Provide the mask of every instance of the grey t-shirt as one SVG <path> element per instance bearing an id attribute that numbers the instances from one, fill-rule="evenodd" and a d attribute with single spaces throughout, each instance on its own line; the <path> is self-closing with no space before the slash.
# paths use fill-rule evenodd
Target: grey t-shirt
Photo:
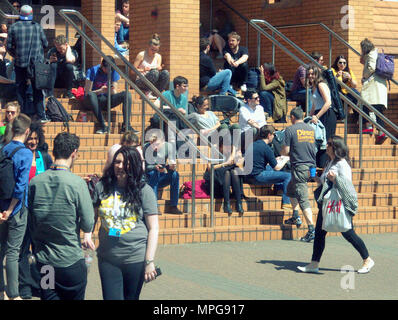
<path id="1" fill-rule="evenodd" d="M 315 131 L 310 125 L 303 122 L 300 122 L 286 128 L 285 130 L 284 145 L 290 147 L 290 161 L 292 166 L 295 167 L 299 165 L 307 165 L 309 166 L 316 165 L 316 154 L 317 150 L 315 142 Z"/>
<path id="2" fill-rule="evenodd" d="M 216 125 L 219 120 L 217 116 L 212 112 L 211 111 L 207 111 L 207 117 L 203 115 L 196 113 L 191 113 L 191 114 L 187 116 L 187 119 L 193 123 L 198 129 L 208 129 L 212 128 Z"/>
<path id="3" fill-rule="evenodd" d="M 93 195 L 93 203 L 95 208 L 98 208 L 98 214 L 101 220 L 101 226 L 99 232 L 99 246 L 97 250 L 98 256 L 108 260 L 123 264 L 144 262 L 148 236 L 148 230 L 145 223 L 144 215 L 158 214 L 157 201 L 153 189 L 146 183 L 142 190 L 142 207 L 136 212 L 122 200 L 123 189 L 115 188 L 111 194 L 104 194 L 104 187 L 101 181 L 96 185 Z M 120 229 L 121 233 L 121 237 L 110 236 L 109 233 L 110 228 Z"/>

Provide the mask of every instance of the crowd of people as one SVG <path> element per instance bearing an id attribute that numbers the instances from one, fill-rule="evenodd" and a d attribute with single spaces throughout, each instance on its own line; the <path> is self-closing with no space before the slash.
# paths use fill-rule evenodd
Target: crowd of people
<path id="1" fill-rule="evenodd" d="M 5 104 L 6 115 L 0 126 L 2 153 L 13 160 L 15 185 L 11 198 L 0 198 L 0 262 L 6 257 L 7 293 L 3 274 L 0 275 L 0 298 L 19 299 L 38 295 L 44 300 L 65 299 L 84 299 L 87 282 L 87 268 L 81 247 L 97 251 L 103 298 L 107 300 L 138 299 L 144 282 L 154 280 L 157 275 L 154 262 L 158 238 L 158 191 L 170 185 L 170 199 L 165 209 L 166 213 L 179 214 L 180 176 L 175 155 L 181 145 L 155 114 L 144 138 L 146 143 L 141 149 L 136 130 L 130 124 L 132 97 L 129 91 L 118 92 L 117 85 L 120 76 L 104 58 L 100 64 L 87 69 L 83 105 L 92 110 L 100 126 L 97 134 L 110 133 L 101 112 L 107 108 L 107 95 L 111 95 L 111 108 L 123 104 L 123 135 L 120 143 L 111 147 L 102 174 L 91 196 L 85 180 L 70 172 L 79 155 L 80 139 L 75 134 L 61 133 L 54 138 L 51 158 L 41 125 L 47 122 L 43 91 L 36 88 L 35 79 L 29 73 L 32 56 L 37 63 L 47 61 L 52 65 L 53 87 L 64 88 L 66 97 L 71 98 L 75 66 L 79 55 L 62 34 L 54 39 L 54 47 L 44 56 L 48 43 L 41 26 L 33 21 L 33 9 L 27 5 L 20 7 L 20 19 L 7 28 L 2 26 L 0 34 L 0 97 Z M 214 30 L 200 41 L 200 87 L 208 91 L 219 90 L 220 95 L 238 96 L 238 91 L 244 93 L 237 123 L 220 121 L 210 109 L 207 95 L 194 96 L 189 103 L 187 96 L 188 79 L 183 76 L 175 77 L 169 90 L 170 77 L 162 62 L 159 34 L 153 34 L 146 49 L 136 55 L 134 67 L 159 90 L 174 108 L 167 106 L 161 98 L 155 96 L 139 75 L 136 80 L 138 86 L 165 114 L 179 130 L 187 129 L 187 121 L 200 130 L 204 137 L 216 146 L 222 155 L 214 169 L 215 198 L 223 198 L 223 211 L 232 215 L 231 196 L 236 199 L 236 212 L 244 215 L 244 181 L 259 185 L 274 185 L 282 194 L 281 209 L 292 210 L 292 216 L 284 223 L 301 227 L 300 209 L 306 221 L 308 232 L 301 240 L 307 242 L 314 240 L 314 253 L 310 265 L 298 269 L 304 272 L 318 272 L 318 266 L 325 244 L 326 233 L 322 228 L 321 205 L 314 225 L 307 183 L 314 179 L 320 186 L 316 199 L 320 205 L 327 187 L 343 178 L 345 184 L 352 185 L 348 148 L 342 139 L 335 135 L 337 119 L 332 103 L 330 90 L 318 65 L 311 63 L 306 67 L 300 66 L 295 74 L 290 98 L 300 104 L 287 115 L 287 97 L 284 79 L 273 64 L 265 63 L 259 67 L 258 86 L 248 89 L 249 50 L 240 45 L 241 38 L 225 15 L 218 10 L 217 15 L 221 30 Z M 387 107 L 386 81 L 374 73 L 378 49 L 366 38 L 361 43 L 361 61 L 364 65 L 361 96 L 381 112 Z M 129 38 L 129 1 L 122 1 L 122 9 L 116 13 L 115 46 L 123 46 Z M 359 86 L 345 56 L 339 55 L 331 67 L 336 78 L 355 90 Z M 359 273 L 368 273 L 374 264 L 364 244 L 352 228 L 342 234 L 360 253 L 364 263 Z M 281 155 L 277 155 L 274 148 L 276 129 L 266 121 L 268 115 L 276 122 L 292 122 L 283 132 Z M 40 287 L 41 270 L 49 265 L 55 269 L 55 288 Z M 321 123 L 325 130 L 325 150 L 316 145 L 315 128 Z M 217 71 L 209 54 L 216 49 L 217 59 L 224 59 L 224 69 Z M 99 247 L 95 247 L 92 235 L 99 216 L 101 223 L 99 230 Z M 203 176 L 208 192 L 210 184 L 210 164 Z M 323 66 L 323 55 L 313 51 L 311 57 Z M 354 104 L 358 100 L 344 88 L 339 88 Z M 319 178 L 311 172 L 317 167 L 325 169 Z M 352 194 L 352 217 L 357 209 L 357 200 Z M 249 164 L 253 169 L 242 175 L 242 167 Z M 377 137 L 379 142 L 386 138 L 381 130 Z M 365 133 L 371 130 L 370 125 L 365 122 Z M 305 99 L 308 91 L 310 96 L 308 107 Z M 32 266 L 29 262 L 33 255 L 35 262 Z M 106 57 L 115 64 L 114 56 Z M 305 109 L 309 120 L 305 122 Z M 8 53 L 13 61 L 5 58 Z M 47 95 L 54 95 L 51 88 Z M 80 230 L 84 235 L 81 243 Z"/>

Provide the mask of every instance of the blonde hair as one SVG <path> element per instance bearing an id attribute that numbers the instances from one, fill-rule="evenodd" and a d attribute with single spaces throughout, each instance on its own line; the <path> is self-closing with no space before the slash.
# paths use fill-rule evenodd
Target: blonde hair
<path id="1" fill-rule="evenodd" d="M 160 45 L 160 36 L 156 33 L 154 34 L 153 34 L 149 42 L 149 45 L 153 45 L 158 46 Z"/>

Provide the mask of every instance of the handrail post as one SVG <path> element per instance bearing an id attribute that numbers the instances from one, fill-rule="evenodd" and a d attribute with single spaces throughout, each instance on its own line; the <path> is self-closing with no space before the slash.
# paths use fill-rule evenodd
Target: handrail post
<path id="1" fill-rule="evenodd" d="M 146 106 L 145 101 L 146 100 L 142 99 L 142 113 L 141 128 L 142 132 L 141 137 L 141 143 L 142 149 L 144 149 L 145 141 L 145 119 L 146 115 L 145 108 Z"/>
<path id="2" fill-rule="evenodd" d="M 108 133 L 112 132 L 111 131 L 111 81 L 112 67 L 110 66 L 108 66 L 108 70 L 107 89 L 107 95 L 108 93 L 107 100 L 107 108 L 108 126 Z M 101 112 L 101 111 L 102 110 L 98 111 Z"/>
<path id="3" fill-rule="evenodd" d="M 65 21 L 65 35 L 67 43 L 69 43 L 69 25 L 67 21 Z"/>
<path id="4" fill-rule="evenodd" d="M 332 65 L 332 35 L 333 34 L 329 33 L 329 69 Z"/>
<path id="5" fill-rule="evenodd" d="M 363 167 L 362 166 L 362 153 L 363 135 L 363 118 L 361 113 L 359 116 L 359 168 Z M 360 103 L 360 110 L 363 111 L 363 105 L 364 104 Z"/>
<path id="6" fill-rule="evenodd" d="M 306 110 L 306 116 L 309 116 L 309 111 L 310 113 L 309 106 L 309 98 L 310 100 L 309 94 L 311 89 L 306 86 L 306 108 L 305 106 Z"/>
<path id="7" fill-rule="evenodd" d="M 272 41 L 272 64 L 275 65 L 275 45 Z M 274 31 L 272 31 L 272 37 L 274 37 Z"/>
<path id="8" fill-rule="evenodd" d="M 259 32 L 257 32 L 257 67 L 260 67 L 261 63 L 261 36 Z"/>
<path id="9" fill-rule="evenodd" d="M 83 51 L 79 54 L 82 54 L 82 62 L 83 66 L 82 66 L 84 73 L 86 70 L 86 39 L 85 41 L 84 37 L 80 36 L 82 39 L 82 47 L 81 51 Z M 83 21 L 82 24 L 82 29 L 83 33 L 86 33 L 85 29 L 85 25 Z"/>
<path id="10" fill-rule="evenodd" d="M 197 159 L 196 151 L 194 154 L 192 166 L 192 201 L 191 214 L 192 224 L 192 228 L 195 228 L 196 224 L 196 214 L 195 216 L 196 208 L 196 190 L 195 186 L 196 170 L 196 157 Z"/>
<path id="11" fill-rule="evenodd" d="M 210 182 L 210 227 L 214 227 L 214 163 L 211 163 Z"/>
<path id="12" fill-rule="evenodd" d="M 348 126 L 348 109 L 346 101 L 344 101 L 344 107 L 345 115 L 346 115 L 344 119 L 344 141 L 347 146 L 347 142 Z"/>
<path id="13" fill-rule="evenodd" d="M 132 105 L 129 109 L 128 103 L 129 87 L 127 81 L 125 81 L 125 97 L 124 102 L 125 114 L 126 116 L 124 120 L 124 127 L 126 131 L 130 129 L 129 128 L 131 114 L 130 114 Z M 129 69 L 127 65 L 126 64 L 125 71 L 128 76 L 129 74 Z"/>

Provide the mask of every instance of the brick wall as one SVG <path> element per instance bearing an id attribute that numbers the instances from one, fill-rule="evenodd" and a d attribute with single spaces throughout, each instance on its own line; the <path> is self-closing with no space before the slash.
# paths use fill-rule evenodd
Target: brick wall
<path id="1" fill-rule="evenodd" d="M 130 4 L 133 28 L 130 32 L 130 61 L 133 63 L 137 53 L 147 48 L 148 42 L 151 38 L 152 34 L 159 33 L 161 44 L 160 52 L 165 69 L 169 70 L 171 79 L 178 75 L 185 76 L 189 81 L 189 96 L 199 93 L 199 6 L 199 0 L 178 0 L 156 1 L 152 0 L 146 1 L 131 0 Z M 151 13 L 157 9 L 157 17 L 152 17 Z"/>
<path id="2" fill-rule="evenodd" d="M 83 0 L 82 5 L 81 12 L 96 29 L 112 44 L 114 44 L 115 24 L 115 2 L 107 0 Z M 87 44 L 86 47 L 87 51 L 86 55 L 87 59 L 87 68 L 92 66 L 100 63 L 102 59 L 100 55 L 93 50 L 91 46 Z M 90 32 L 88 28 L 86 30 L 88 34 L 104 53 L 111 54 L 112 52 L 98 37 L 91 32 Z"/>

